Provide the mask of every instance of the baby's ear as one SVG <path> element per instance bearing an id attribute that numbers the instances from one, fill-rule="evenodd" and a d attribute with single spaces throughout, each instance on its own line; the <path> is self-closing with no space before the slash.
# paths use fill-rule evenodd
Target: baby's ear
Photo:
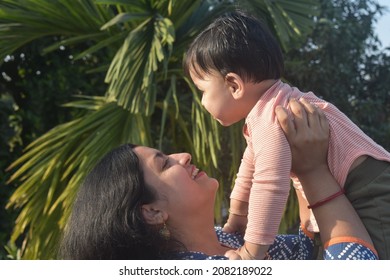
<path id="1" fill-rule="evenodd" d="M 232 95 L 234 99 L 239 99 L 243 96 L 244 90 L 244 82 L 240 76 L 238 74 L 231 72 L 232 73 L 228 73 L 225 77 L 225 80 L 228 86 L 229 90 Z"/>
<path id="2" fill-rule="evenodd" d="M 168 214 L 165 212 L 161 210 L 154 208 L 154 205 L 152 204 L 146 204 L 141 206 L 141 212 L 146 222 L 147 223 L 151 225 L 156 225 L 163 224 L 168 218 Z"/>

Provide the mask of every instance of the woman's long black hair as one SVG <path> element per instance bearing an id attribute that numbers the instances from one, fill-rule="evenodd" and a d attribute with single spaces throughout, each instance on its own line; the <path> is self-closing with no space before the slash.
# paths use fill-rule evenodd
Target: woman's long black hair
<path id="1" fill-rule="evenodd" d="M 80 188 L 74 204 L 72 213 L 68 221 L 60 247 L 58 258 L 63 259 L 154 259 L 166 258 L 168 252 L 178 247 L 176 242 L 164 240 L 158 233 L 158 229 L 145 223 L 141 211 L 141 205 L 155 201 L 157 197 L 156 192 L 145 184 L 143 172 L 137 156 L 133 150 L 134 145 L 126 144 L 111 151 L 99 162 L 89 174 Z"/>

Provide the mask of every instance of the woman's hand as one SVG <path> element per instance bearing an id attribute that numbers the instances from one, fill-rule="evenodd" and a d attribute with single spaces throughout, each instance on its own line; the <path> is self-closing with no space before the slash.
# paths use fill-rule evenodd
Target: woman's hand
<path id="1" fill-rule="evenodd" d="M 333 176 L 328 167 L 327 162 L 327 153 L 329 138 L 329 124 L 322 110 L 309 103 L 304 98 L 299 101 L 291 100 L 289 105 L 294 119 L 288 116 L 286 109 L 279 106 L 275 110 L 276 115 L 290 145 L 292 154 L 292 169 L 299 179 L 301 183 L 307 199 L 311 205 L 328 198 L 340 191 L 340 186 Z M 350 236 L 364 241 L 373 246 L 372 240 L 358 215 L 345 195 L 339 195 L 318 207 L 312 208 L 320 230 L 322 243 L 324 244 L 331 240 L 336 238 Z"/>
<path id="2" fill-rule="evenodd" d="M 292 170 L 298 177 L 302 174 L 306 175 L 313 171 L 317 171 L 319 166 L 323 166 L 327 168 L 327 154 L 329 138 L 329 124 L 324 113 L 318 108 L 304 99 L 303 97 L 298 101 L 292 98 L 289 103 L 293 118 L 289 116 L 286 109 L 280 106 L 276 107 L 275 112 L 281 127 L 285 134 L 290 145 L 292 156 Z"/>

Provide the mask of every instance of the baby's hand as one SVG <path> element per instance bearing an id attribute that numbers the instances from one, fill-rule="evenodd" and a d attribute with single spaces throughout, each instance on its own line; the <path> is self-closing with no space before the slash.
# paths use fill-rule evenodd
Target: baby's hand
<path id="1" fill-rule="evenodd" d="M 246 229 L 247 221 L 247 217 L 242 216 L 238 216 L 231 214 L 228 219 L 222 230 L 225 232 L 230 233 L 235 233 L 237 232 L 241 234 L 242 235 L 244 235 Z"/>
<path id="2" fill-rule="evenodd" d="M 231 260 L 241 260 L 241 256 L 237 253 L 239 252 L 235 250 L 228 250 L 227 252 L 226 250 L 225 257 L 228 257 L 230 261 Z"/>
<path id="3" fill-rule="evenodd" d="M 237 232 L 235 228 L 228 223 L 225 223 L 225 224 L 222 230 L 223 231 L 227 233 L 233 233 Z"/>
<path id="4" fill-rule="evenodd" d="M 245 247 L 241 247 L 236 250 L 228 250 L 225 254 L 225 256 L 229 258 L 229 260 L 254 260 L 255 258 L 247 253 L 243 248 Z"/>

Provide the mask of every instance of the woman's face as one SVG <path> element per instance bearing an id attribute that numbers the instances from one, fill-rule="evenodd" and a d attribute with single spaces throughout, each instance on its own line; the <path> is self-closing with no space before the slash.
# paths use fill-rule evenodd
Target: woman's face
<path id="1" fill-rule="evenodd" d="M 211 178 L 204 172 L 199 170 L 195 165 L 191 164 L 191 155 L 187 153 L 183 153 L 166 155 L 155 149 L 140 146 L 133 149 L 140 161 L 144 174 L 146 184 L 154 188 L 158 194 L 159 200 L 170 214 L 174 213 L 177 215 L 196 212 L 204 208 L 213 209 L 216 191 L 218 187 L 218 182 L 215 178 Z"/>

